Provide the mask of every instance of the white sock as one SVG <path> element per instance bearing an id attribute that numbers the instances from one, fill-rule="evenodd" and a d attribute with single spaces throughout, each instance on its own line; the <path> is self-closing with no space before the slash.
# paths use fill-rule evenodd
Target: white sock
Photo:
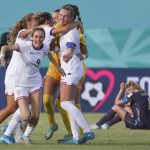
<path id="1" fill-rule="evenodd" d="M 24 136 L 31 136 L 31 135 L 33 132 L 35 128 L 33 127 L 31 127 L 28 125 L 24 133 Z"/>
<path id="2" fill-rule="evenodd" d="M 88 132 L 92 132 L 91 131 L 83 115 L 79 109 L 74 105 L 73 105 L 71 101 L 63 101 L 65 102 L 61 102 L 61 107 L 66 110 L 71 118 L 75 119 L 76 123 L 82 128 L 84 133 Z"/>
<path id="3" fill-rule="evenodd" d="M 21 128 L 20 123 L 19 123 L 16 129 L 15 139 L 19 138 L 23 138 L 22 137 L 24 133 L 22 129 Z M 31 112 L 31 105 L 29 105 L 29 109 Z M 21 117 L 21 113 L 20 111 L 20 115 Z"/>
<path id="4" fill-rule="evenodd" d="M 69 118 L 71 126 L 71 130 L 72 130 L 73 137 L 75 140 L 79 140 L 80 136 L 79 131 L 80 133 L 79 126 L 74 118 L 68 113 Z M 73 105 L 74 105 L 74 101 L 70 101 Z"/>
<path id="5" fill-rule="evenodd" d="M 21 119 L 20 116 L 20 109 L 17 109 L 9 123 L 8 127 L 5 132 L 4 134 L 8 136 L 11 136 L 19 123 Z"/>
<path id="6" fill-rule="evenodd" d="M 15 135 L 15 139 L 17 139 L 22 138 L 22 137 L 24 133 L 20 127 L 21 127 L 20 124 L 20 122 L 17 126 Z"/>

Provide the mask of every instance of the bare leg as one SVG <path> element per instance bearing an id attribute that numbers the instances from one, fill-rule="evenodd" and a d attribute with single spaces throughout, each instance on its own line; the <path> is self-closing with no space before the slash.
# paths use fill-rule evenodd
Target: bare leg
<path id="1" fill-rule="evenodd" d="M 112 108 L 112 110 L 113 110 L 118 114 L 120 118 L 124 121 L 125 116 L 126 112 L 123 108 L 116 105 L 115 104 Z"/>
<path id="2" fill-rule="evenodd" d="M 7 95 L 7 106 L 1 110 L 0 111 L 0 123 L 1 123 L 10 115 L 15 112 L 18 107 L 17 103 L 14 99 L 14 96 L 10 95 Z"/>

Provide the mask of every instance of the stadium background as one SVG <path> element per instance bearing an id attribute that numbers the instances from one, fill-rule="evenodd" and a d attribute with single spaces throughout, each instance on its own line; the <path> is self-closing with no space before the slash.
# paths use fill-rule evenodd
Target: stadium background
<path id="1" fill-rule="evenodd" d="M 85 112 L 105 112 L 113 105 L 115 96 L 119 88 L 119 85 L 121 81 L 133 80 L 138 81 L 143 88 L 150 94 L 150 73 L 149 69 L 150 63 L 150 23 L 149 19 L 150 9 L 150 0 L 112 0 L 114 1 L 106 0 L 94 0 L 90 1 L 84 0 L 33 0 L 29 1 L 21 0 L 23 1 L 15 0 L 2 0 L 0 6 L 0 34 L 6 31 L 15 24 L 17 20 L 21 19 L 21 17 L 30 12 L 46 11 L 51 12 L 56 9 L 59 8 L 65 4 L 69 3 L 78 5 L 80 10 L 82 19 L 84 24 L 88 47 L 89 53 L 89 58 L 85 62 L 87 66 L 86 78 L 81 90 L 81 100 L 82 110 Z M 0 67 L 0 108 L 4 107 L 6 103 L 5 101 L 4 88 L 4 77 L 5 69 Z M 42 65 L 41 72 L 43 76 L 46 72 L 46 68 L 48 65 L 48 61 L 46 58 Z"/>

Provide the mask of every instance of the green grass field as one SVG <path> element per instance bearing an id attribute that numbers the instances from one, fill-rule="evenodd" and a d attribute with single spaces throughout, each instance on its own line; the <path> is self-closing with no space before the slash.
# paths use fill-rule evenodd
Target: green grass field
<path id="1" fill-rule="evenodd" d="M 66 133 L 66 131 L 62 122 L 61 118 L 59 114 L 56 114 L 56 120 L 59 125 L 59 130 L 54 134 L 52 139 L 48 141 L 44 141 L 44 135 L 48 127 L 48 122 L 45 114 L 43 113 L 42 112 L 41 117 L 39 123 L 33 135 L 32 139 L 34 144 L 32 145 L 16 144 L 14 145 L 0 144 L 0 150 L 52 150 L 102 150 L 149 150 L 150 148 L 150 131 L 138 130 L 134 130 L 126 129 L 123 123 L 119 123 L 113 126 L 108 130 L 103 130 L 97 129 L 99 130 L 94 130 L 92 131 L 96 134 L 96 138 L 82 145 L 65 145 L 57 144 L 57 140 L 63 137 Z M 84 114 L 84 115 L 89 123 L 93 123 L 97 121 L 101 115 L 98 113 L 95 114 L 93 113 L 90 114 Z"/>

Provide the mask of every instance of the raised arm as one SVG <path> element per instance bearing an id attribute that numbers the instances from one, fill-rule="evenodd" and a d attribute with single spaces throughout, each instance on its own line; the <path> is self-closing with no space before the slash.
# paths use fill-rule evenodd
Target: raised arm
<path id="1" fill-rule="evenodd" d="M 19 38 L 27 38 L 27 36 L 31 34 L 34 28 L 30 28 L 32 29 L 27 29 L 21 32 L 19 36 Z"/>
<path id="2" fill-rule="evenodd" d="M 70 23 L 66 25 L 59 28 L 54 28 L 51 32 L 51 34 L 55 36 L 57 34 L 61 33 L 65 33 L 71 30 L 76 27 L 81 23 L 77 22 L 73 22 L 71 23 Z"/>
<path id="3" fill-rule="evenodd" d="M 120 89 L 116 97 L 115 101 L 115 105 L 123 105 L 125 103 L 121 100 L 121 96 L 124 91 L 125 87 L 125 84 L 122 82 L 120 85 Z"/>

